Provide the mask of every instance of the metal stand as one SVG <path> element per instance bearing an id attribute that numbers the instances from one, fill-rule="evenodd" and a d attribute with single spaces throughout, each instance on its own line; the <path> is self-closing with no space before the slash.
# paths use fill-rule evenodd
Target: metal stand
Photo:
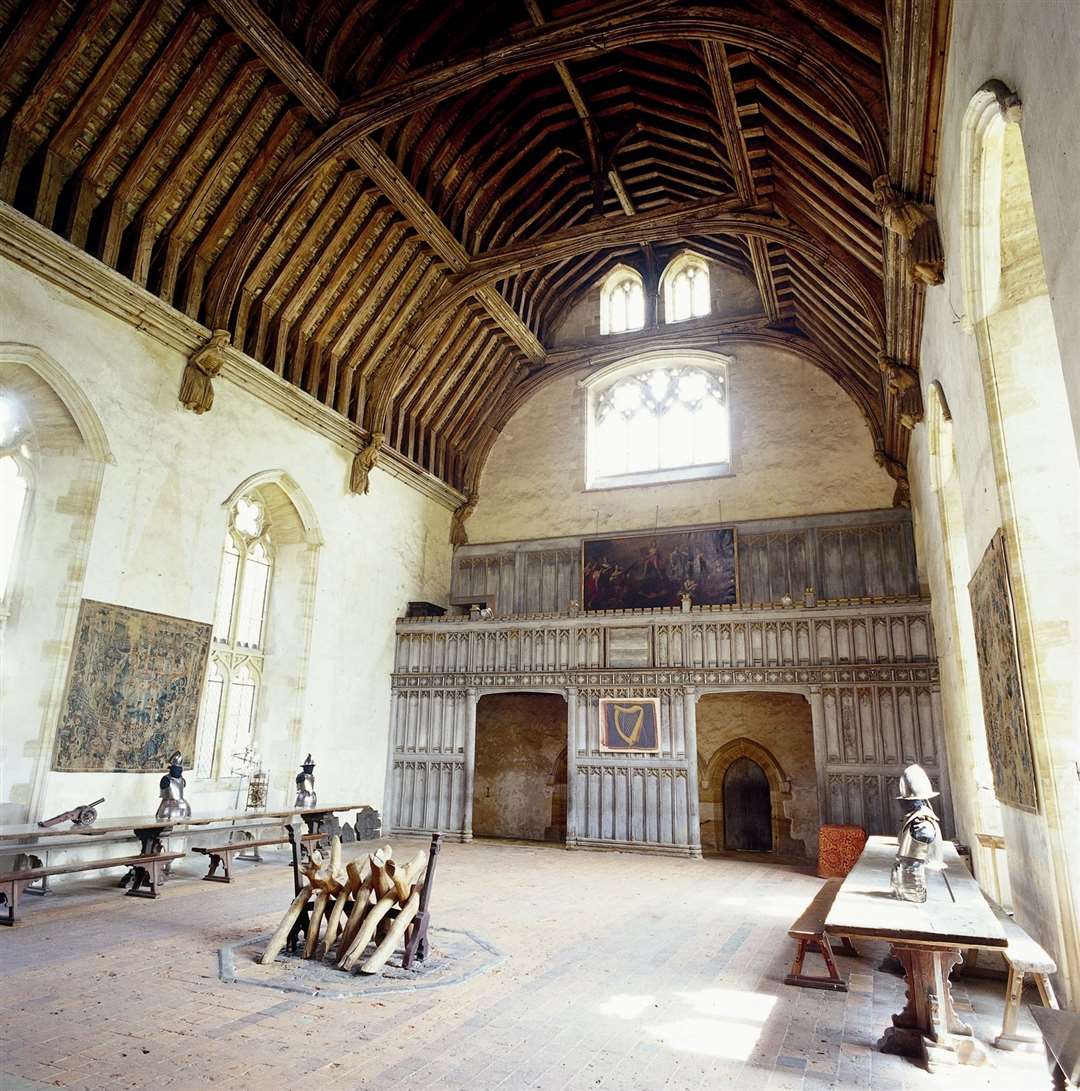
<path id="1" fill-rule="evenodd" d="M 409 928 L 409 934 L 404 951 L 402 962 L 403 969 L 410 969 L 414 958 L 423 961 L 427 958 L 429 949 L 428 932 L 430 917 L 428 909 L 435 876 L 437 861 L 442 841 L 442 834 L 434 831 L 431 841 L 427 871 L 417 914 Z"/>

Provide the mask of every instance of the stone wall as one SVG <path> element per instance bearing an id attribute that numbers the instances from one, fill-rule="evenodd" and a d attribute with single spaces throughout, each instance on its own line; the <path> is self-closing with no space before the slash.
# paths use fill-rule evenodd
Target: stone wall
<path id="1" fill-rule="evenodd" d="M 223 378 L 217 379 L 215 407 L 201 417 L 184 410 L 176 401 L 185 355 L 16 265 L 0 259 L 0 360 L 5 390 L 31 367 L 14 359 L 43 360 L 82 397 L 106 438 L 111 461 L 93 460 L 86 452 L 48 451 L 40 459 L 11 615 L 3 631 L 0 822 L 18 822 L 103 796 L 102 816 L 144 813 L 156 808 L 158 774 L 54 773 L 49 768 L 79 600 L 84 597 L 207 622 L 213 615 L 229 497 L 255 474 L 288 475 L 312 526 L 302 571 L 316 583 L 303 615 L 287 607 L 306 598 L 274 588 L 267 652 L 277 671 L 259 714 L 258 741 L 271 774 L 272 801 L 287 798 L 298 762 L 309 749 L 316 756 L 320 799 L 381 805 L 396 618 L 410 599 L 446 600 L 449 569 L 449 510 L 387 474 L 376 470 L 368 497 L 346 493 L 351 453 Z M 233 805 L 236 781 L 194 783 L 188 780 L 194 810 Z M 291 578 L 286 564 L 278 577 Z"/>
<path id="2" fill-rule="evenodd" d="M 491 451 L 479 485 L 480 501 L 467 529 L 471 540 L 491 542 L 775 517 L 815 512 L 846 512 L 891 506 L 893 483 L 874 462 L 872 438 L 857 407 L 831 378 L 799 357 L 784 351 L 744 343 L 735 347 L 729 373 L 731 406 L 733 475 L 661 485 L 585 490 L 586 392 L 578 383 L 585 373 L 562 377 L 541 388 L 509 421 Z"/>
<path id="3" fill-rule="evenodd" d="M 534 840 L 564 840 L 565 834 L 567 715 L 566 701 L 557 694 L 487 694 L 478 701 L 476 713 L 476 765 L 474 790 L 473 835 Z"/>
<path id="4" fill-rule="evenodd" d="M 936 202 L 946 258 L 946 284 L 927 291 L 920 369 L 928 422 L 913 433 L 909 464 L 921 562 L 929 577 L 940 646 L 947 743 L 953 769 L 959 835 L 968 843 L 997 822 L 1005 838 L 1017 918 L 1055 955 L 1063 972 L 1058 983 L 1075 1005 L 1080 977 L 1080 783 L 1075 773 L 1080 756 L 1080 569 L 1080 542 L 1076 450 L 1080 437 L 1080 233 L 1075 165 L 1066 151 L 1080 142 L 1080 89 L 1075 81 L 1080 29 L 1071 6 L 1042 0 L 968 0 L 955 4 L 940 130 Z M 984 734 L 977 665 L 963 650 L 970 625 L 967 583 L 999 527 L 1004 533 L 1018 616 L 1018 635 L 1040 799 L 1038 814 L 996 804 L 991 785 L 975 780 Z M 971 126 L 973 96 L 989 80 L 1000 80 L 1023 104 L 1011 117 L 1019 126 L 1046 281 L 1033 291 L 1038 272 L 1022 252 L 1033 240 L 1028 230 L 977 256 L 976 241 L 990 234 L 965 229 L 1015 215 L 1020 194 L 1007 185 L 1001 201 L 972 202 L 972 192 L 996 173 L 970 159 L 980 144 Z M 962 697 L 973 670 L 974 698 Z M 988 264 L 1002 266 L 999 289 Z M 978 282 L 991 290 L 979 299 Z"/>
<path id="5" fill-rule="evenodd" d="M 728 694 L 706 694 L 699 699 L 697 709 L 701 835 L 704 852 L 723 850 L 722 826 L 723 808 L 722 778 L 724 770 L 713 761 L 734 740 L 747 739 L 766 749 L 776 762 L 790 786 L 780 805 L 788 826 L 781 832 L 798 844 L 796 849 L 811 859 L 816 857 L 819 808 L 811 707 L 806 698 L 798 694 L 740 692 Z M 773 850 L 782 852 L 785 847 L 782 840 Z"/>

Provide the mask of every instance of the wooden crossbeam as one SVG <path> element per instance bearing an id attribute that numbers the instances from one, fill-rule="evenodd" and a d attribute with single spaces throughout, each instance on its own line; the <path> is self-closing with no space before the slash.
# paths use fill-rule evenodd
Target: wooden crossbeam
<path id="1" fill-rule="evenodd" d="M 341 106 L 337 95 L 313 69 L 272 20 L 253 0 L 211 0 L 212 7 L 244 40 L 249 47 L 292 92 L 318 122 L 325 124 L 337 115 Z M 420 236 L 455 273 L 463 270 L 469 262 L 469 255 L 411 183 L 375 142 L 364 135 L 349 141 L 345 150 L 380 187 L 392 203 Z M 476 293 L 476 298 L 531 362 L 536 363 L 544 357 L 544 347 L 521 318 L 493 286 Z"/>

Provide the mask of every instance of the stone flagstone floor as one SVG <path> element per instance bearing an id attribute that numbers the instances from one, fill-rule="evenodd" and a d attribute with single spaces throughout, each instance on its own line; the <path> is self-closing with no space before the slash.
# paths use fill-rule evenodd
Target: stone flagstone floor
<path id="1" fill-rule="evenodd" d="M 735 859 L 692 861 L 499 842 L 444 847 L 432 911 L 438 925 L 471 931 L 505 953 L 505 961 L 465 983 L 436 991 L 329 1000 L 218 980 L 218 948 L 272 929 L 291 897 L 291 875 L 280 853 L 261 864 L 235 864 L 233 885 L 200 882 L 199 858 L 188 858 L 157 902 L 126 898 L 100 875 L 63 884 L 47 899 L 26 898 L 23 924 L 1 932 L 0 1089 L 271 1088 L 275 1091 L 366 1088 L 659 1090 L 744 1087 L 753 1091 L 838 1088 L 1024 1091 L 1050 1087 L 1043 1056 L 992 1051 L 991 1067 L 923 1071 L 909 1061 L 875 1052 L 874 1043 L 903 999 L 903 982 L 875 969 L 885 948 L 867 943 L 859 960 L 839 960 L 852 988 L 844 995 L 783 985 L 793 952 L 785 931 L 821 884 L 806 870 Z M 1005 982 L 968 978 L 954 986 L 958 1005 L 985 1042 L 999 1029 Z"/>

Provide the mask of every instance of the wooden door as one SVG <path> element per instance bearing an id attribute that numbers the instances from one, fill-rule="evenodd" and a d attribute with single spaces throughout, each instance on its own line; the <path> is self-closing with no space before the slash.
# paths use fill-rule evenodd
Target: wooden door
<path id="1" fill-rule="evenodd" d="M 725 773 L 723 785 L 725 848 L 729 850 L 760 851 L 771 851 L 773 847 L 770 794 L 768 781 L 761 766 L 748 757 L 741 757 L 732 762 Z"/>

